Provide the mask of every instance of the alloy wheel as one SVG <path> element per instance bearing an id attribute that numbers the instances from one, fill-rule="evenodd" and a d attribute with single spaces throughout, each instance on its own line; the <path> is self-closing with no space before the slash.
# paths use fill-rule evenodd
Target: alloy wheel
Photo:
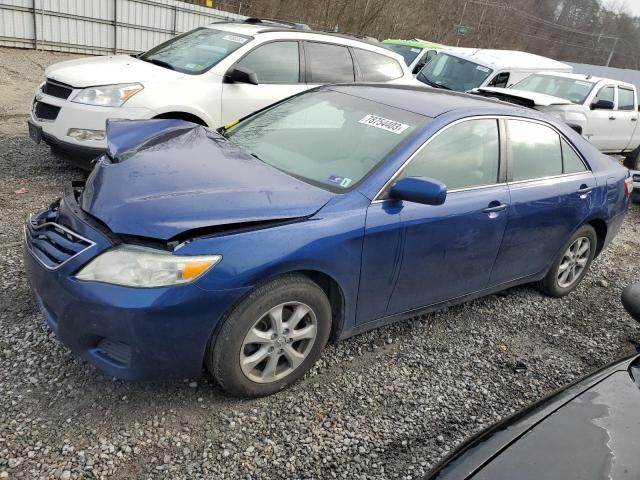
<path id="1" fill-rule="evenodd" d="M 591 249 L 591 241 L 586 237 L 579 237 L 572 243 L 565 252 L 558 268 L 558 272 L 557 279 L 559 287 L 564 288 L 570 287 L 579 279 L 589 260 Z"/>
<path id="2" fill-rule="evenodd" d="M 240 353 L 240 364 L 243 374 L 252 381 L 259 383 L 270 383 L 281 379 L 287 376 L 302 364 L 312 349 L 317 333 L 317 319 L 315 314 L 309 306 L 299 302 L 286 302 L 272 308 L 254 323 L 245 336 Z"/>

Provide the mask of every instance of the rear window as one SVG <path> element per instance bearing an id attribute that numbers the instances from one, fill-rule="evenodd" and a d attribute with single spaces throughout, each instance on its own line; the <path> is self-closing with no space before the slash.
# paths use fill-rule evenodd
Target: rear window
<path id="1" fill-rule="evenodd" d="M 634 91 L 629 89 L 624 88 L 620 87 L 619 90 L 619 105 L 618 109 L 625 111 L 631 111 L 635 110 L 635 100 Z"/>
<path id="2" fill-rule="evenodd" d="M 353 51 L 364 81 L 377 82 L 383 82 L 400 78 L 403 76 L 403 71 L 399 63 L 394 59 L 384 55 L 366 50 L 355 48 Z"/>

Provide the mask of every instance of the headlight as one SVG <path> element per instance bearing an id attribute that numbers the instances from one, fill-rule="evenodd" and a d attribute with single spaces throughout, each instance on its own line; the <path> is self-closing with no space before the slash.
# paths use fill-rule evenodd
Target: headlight
<path id="1" fill-rule="evenodd" d="M 103 253 L 94 259 L 77 274 L 76 278 L 80 280 L 101 282 L 125 286 L 150 288 L 168 286 L 188 283 L 194 281 L 216 265 L 223 258 L 219 255 L 203 256 L 181 256 L 140 247 L 130 246 L 119 246 Z"/>
<path id="2" fill-rule="evenodd" d="M 91 105 L 111 107 L 120 107 L 131 97 L 143 89 L 143 85 L 136 83 L 131 84 L 122 84 L 99 86 L 86 88 L 77 93 L 72 100 L 73 102 Z"/>

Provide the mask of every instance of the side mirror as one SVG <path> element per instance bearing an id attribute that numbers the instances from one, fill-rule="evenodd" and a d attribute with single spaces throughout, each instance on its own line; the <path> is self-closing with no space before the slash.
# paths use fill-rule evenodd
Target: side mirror
<path id="1" fill-rule="evenodd" d="M 390 196 L 395 199 L 404 200 L 417 203 L 429 205 L 441 205 L 445 202 L 447 190 L 446 185 L 434 179 L 423 177 L 407 177 L 398 181 L 390 190 Z"/>
<path id="2" fill-rule="evenodd" d="M 614 104 L 612 101 L 604 100 L 599 100 L 596 102 L 592 103 L 590 107 L 592 111 L 593 110 L 613 110 L 614 108 Z"/>
<path id="3" fill-rule="evenodd" d="M 236 66 L 231 68 L 225 75 L 224 78 L 225 82 L 230 83 L 243 83 L 255 85 L 258 85 L 258 79 L 256 73 L 241 67 Z"/>
<path id="4" fill-rule="evenodd" d="M 622 295 L 622 303 L 624 307 L 631 316 L 636 320 L 640 322 L 640 283 L 636 283 L 629 286 L 624 289 Z"/>

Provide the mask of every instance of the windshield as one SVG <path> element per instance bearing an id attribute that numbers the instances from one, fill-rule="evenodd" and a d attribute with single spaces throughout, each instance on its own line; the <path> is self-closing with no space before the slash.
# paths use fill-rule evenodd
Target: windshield
<path id="1" fill-rule="evenodd" d="M 492 73 L 491 69 L 467 60 L 444 53 L 440 53 L 422 69 L 416 78 L 422 82 L 434 87 L 464 92 L 479 87 L 487 78 Z"/>
<path id="2" fill-rule="evenodd" d="M 400 54 L 404 59 L 404 60 L 408 67 L 416 59 L 418 55 L 422 50 L 421 48 L 411 47 L 412 46 L 394 44 L 388 43 L 383 44 L 388 48 L 396 53 Z"/>
<path id="3" fill-rule="evenodd" d="M 140 56 L 141 60 L 153 63 L 166 68 L 189 74 L 199 74 L 208 70 L 252 38 L 247 36 L 206 28 L 198 28 L 174 38 L 153 48 Z"/>
<path id="4" fill-rule="evenodd" d="M 532 74 L 514 85 L 510 88 L 526 91 L 545 94 L 561 98 L 576 104 L 581 104 L 585 101 L 595 84 L 592 82 L 562 77 L 548 75 Z"/>
<path id="5" fill-rule="evenodd" d="M 330 90 L 323 90 L 297 96 L 249 118 L 226 132 L 227 138 L 266 163 L 296 177 L 327 190 L 341 192 L 349 190 L 354 187 L 380 164 L 399 145 L 427 121 L 426 117 L 368 100 Z"/>

